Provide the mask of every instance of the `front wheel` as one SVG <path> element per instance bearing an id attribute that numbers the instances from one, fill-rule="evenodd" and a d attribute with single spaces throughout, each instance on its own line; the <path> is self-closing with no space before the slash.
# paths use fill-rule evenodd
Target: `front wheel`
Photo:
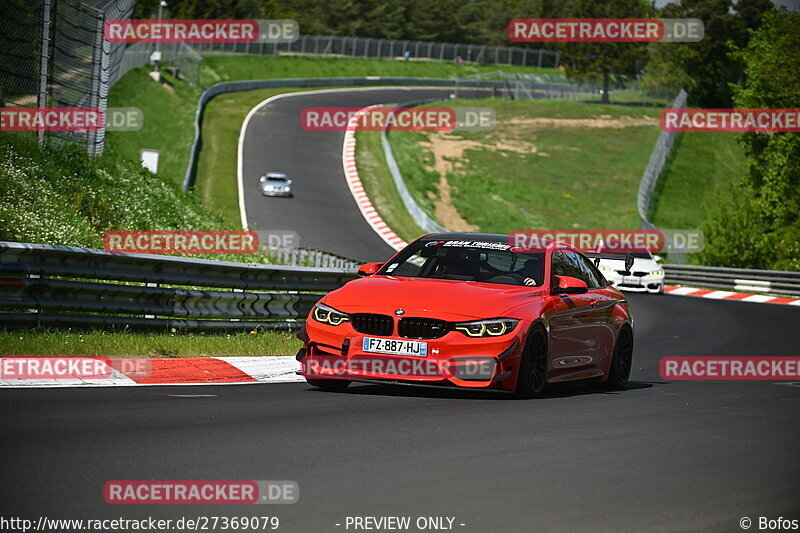
<path id="1" fill-rule="evenodd" d="M 517 383 L 517 393 L 519 397 L 526 398 L 535 398 L 540 396 L 546 381 L 548 348 L 545 333 L 539 326 L 531 332 L 525 349 L 522 356 Z"/>
<path id="2" fill-rule="evenodd" d="M 606 383 L 607 387 L 614 389 L 621 390 L 625 388 L 628 382 L 632 366 L 633 344 L 633 338 L 631 329 L 627 326 L 623 326 L 619 333 L 615 347 Z"/>
<path id="3" fill-rule="evenodd" d="M 307 379 L 308 384 L 326 391 L 337 392 L 343 391 L 352 383 L 348 380 L 338 379 Z"/>

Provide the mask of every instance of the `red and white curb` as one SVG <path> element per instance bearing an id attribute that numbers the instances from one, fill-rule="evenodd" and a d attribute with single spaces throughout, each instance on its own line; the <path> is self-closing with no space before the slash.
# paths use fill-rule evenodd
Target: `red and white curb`
<path id="1" fill-rule="evenodd" d="M 800 306 L 800 299 L 796 299 L 781 297 L 743 293 L 719 290 L 711 290 L 687 287 L 665 286 L 663 293 L 673 295 L 697 297 L 720 300 L 729 300 L 756 303 L 782 304 L 787 305 Z"/>
<path id="2" fill-rule="evenodd" d="M 351 192 L 362 214 L 367 222 L 380 237 L 390 246 L 399 251 L 408 244 L 394 233 L 391 229 L 382 219 L 371 203 L 361 182 L 357 169 L 355 157 L 356 144 L 355 135 L 356 125 L 363 114 L 374 108 L 385 107 L 385 105 L 373 105 L 359 110 L 350 118 L 345 132 L 343 146 L 342 161 L 345 177 Z"/>
<path id="3" fill-rule="evenodd" d="M 264 356 L 262 357 L 200 357 L 178 358 L 150 358 L 151 371 L 145 378 L 134 373 L 127 374 L 110 367 L 95 378 L 85 376 L 54 379 L 14 379 L 3 373 L 0 379 L 0 388 L 106 387 L 153 385 L 208 385 L 303 382 L 305 379 L 295 373 L 300 369 L 300 363 L 292 356 Z M 4 359 L 13 359 L 13 357 L 0 358 L 0 363 Z"/>

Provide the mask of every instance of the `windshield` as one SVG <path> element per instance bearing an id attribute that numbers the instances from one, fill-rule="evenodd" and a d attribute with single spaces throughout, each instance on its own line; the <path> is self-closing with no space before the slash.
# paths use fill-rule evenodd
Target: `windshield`
<path id="1" fill-rule="evenodd" d="M 537 286 L 542 285 L 544 276 L 544 253 L 538 252 L 518 253 L 510 250 L 508 244 L 500 242 L 476 241 L 455 241 L 429 240 L 413 243 L 382 268 L 379 274 L 396 276 L 454 280 L 500 284 Z"/>
<path id="2" fill-rule="evenodd" d="M 267 181 L 274 182 L 285 182 L 287 178 L 283 177 L 267 177 Z"/>

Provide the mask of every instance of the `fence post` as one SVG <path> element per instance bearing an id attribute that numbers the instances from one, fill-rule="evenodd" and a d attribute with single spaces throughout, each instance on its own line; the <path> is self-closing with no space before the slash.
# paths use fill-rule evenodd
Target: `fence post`
<path id="1" fill-rule="evenodd" d="M 103 30 L 105 14 L 82 4 L 83 9 L 90 9 L 94 16 L 97 23 L 96 25 L 92 53 L 92 75 L 89 95 L 88 96 L 88 107 L 95 108 L 100 107 L 101 79 L 105 54 L 103 48 Z M 98 150 L 99 139 L 101 135 L 105 130 L 105 125 L 102 130 L 89 131 L 87 135 L 87 153 L 91 156 L 99 155 L 103 149 Z"/>
<path id="2" fill-rule="evenodd" d="M 39 108 L 47 107 L 47 93 L 49 65 L 49 56 L 51 36 L 51 4 L 52 0 L 44 0 L 43 11 L 42 40 L 40 63 L 40 80 L 37 104 Z M 44 144 L 45 133 L 43 129 L 38 132 L 38 141 L 40 145 Z"/>

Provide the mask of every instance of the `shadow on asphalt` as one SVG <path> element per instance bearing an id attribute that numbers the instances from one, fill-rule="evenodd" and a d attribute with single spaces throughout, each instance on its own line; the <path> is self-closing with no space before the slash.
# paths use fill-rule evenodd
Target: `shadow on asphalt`
<path id="1" fill-rule="evenodd" d="M 343 391 L 326 391 L 312 387 L 308 390 L 323 394 L 362 395 L 372 395 L 376 396 L 433 398 L 471 400 L 502 400 L 535 401 L 527 399 L 519 398 L 514 393 L 480 390 L 475 390 L 417 385 L 354 383 Z M 669 384 L 666 382 L 631 381 L 624 390 L 610 390 L 597 383 L 569 383 L 549 385 L 537 400 L 541 400 L 589 395 L 618 395 L 649 388 L 656 384 Z"/>

